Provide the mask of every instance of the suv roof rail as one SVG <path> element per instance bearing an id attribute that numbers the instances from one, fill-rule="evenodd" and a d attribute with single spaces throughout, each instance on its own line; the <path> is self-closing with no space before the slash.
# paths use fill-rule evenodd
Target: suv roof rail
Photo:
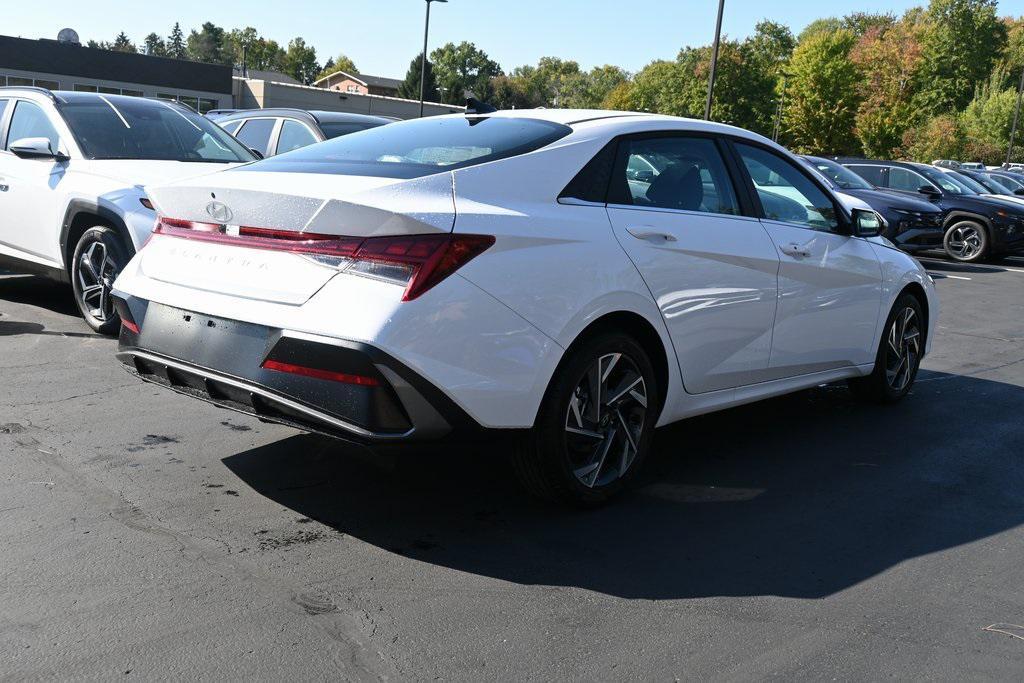
<path id="1" fill-rule="evenodd" d="M 58 97 L 50 90 L 45 88 L 34 86 L 0 86 L 0 91 L 11 90 L 26 90 L 36 92 L 47 96 L 54 101 L 58 101 Z"/>

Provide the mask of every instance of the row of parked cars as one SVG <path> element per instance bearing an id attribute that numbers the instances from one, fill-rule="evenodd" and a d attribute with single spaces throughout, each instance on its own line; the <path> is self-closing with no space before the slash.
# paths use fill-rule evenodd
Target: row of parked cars
<path id="1" fill-rule="evenodd" d="M 804 157 L 805 161 L 826 177 L 839 190 L 862 198 L 885 218 L 886 226 L 883 234 L 902 249 L 912 253 L 941 247 L 951 259 L 964 262 L 996 260 L 1024 249 L 1024 174 L 1003 170 L 973 170 L 909 162 L 848 158 Z"/>
<path id="2" fill-rule="evenodd" d="M 830 382 L 845 381 L 859 397 L 892 404 L 909 393 L 934 334 L 939 309 L 933 282 L 921 265 L 904 251 L 942 244 L 961 261 L 992 257 L 1019 247 L 1024 203 L 975 189 L 959 177 L 930 166 L 846 159 L 799 158 L 760 135 L 717 123 L 626 112 L 563 110 L 483 111 L 376 125 L 328 140 L 329 116 L 285 111 L 220 112 L 214 121 L 173 103 L 99 94 L 0 88 L 0 252 L 8 269 L 39 271 L 72 283 L 82 314 L 95 330 L 119 334 L 117 357 L 137 378 L 225 408 L 373 447 L 462 439 L 500 438 L 511 446 L 515 468 L 526 488 L 544 497 L 586 505 L 607 501 L 634 478 L 651 446 L 654 428 L 680 419 Z"/>

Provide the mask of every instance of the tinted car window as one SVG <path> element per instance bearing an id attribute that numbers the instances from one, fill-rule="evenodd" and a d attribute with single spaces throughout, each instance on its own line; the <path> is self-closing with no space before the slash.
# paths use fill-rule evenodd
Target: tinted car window
<path id="1" fill-rule="evenodd" d="M 429 117 L 385 125 L 329 140 L 323 143 L 254 164 L 252 170 L 374 176 L 398 178 L 413 178 L 466 167 L 530 152 L 546 146 L 570 133 L 570 127 L 551 122 L 525 118 L 456 116 L 452 117 Z"/>
<path id="2" fill-rule="evenodd" d="M 66 96 L 59 109 L 87 158 L 98 159 L 169 160 L 187 162 L 218 162 L 222 163 L 252 161 L 252 156 L 222 129 L 208 119 L 166 102 L 129 97 L 78 94 Z"/>
<path id="3" fill-rule="evenodd" d="M 814 159 L 809 162 L 820 173 L 831 180 L 839 189 L 872 189 L 873 185 L 849 169 L 833 161 L 822 159 Z"/>
<path id="4" fill-rule="evenodd" d="M 308 128 L 304 124 L 288 119 L 284 119 L 277 146 L 277 153 L 280 154 L 292 151 L 318 142 L 318 140 Z"/>
<path id="5" fill-rule="evenodd" d="M 384 124 L 348 122 L 321 122 L 320 127 L 326 139 L 331 139 L 345 135 L 377 127 Z"/>
<path id="6" fill-rule="evenodd" d="M 1019 189 L 1024 189 L 1024 184 L 1013 178 L 1003 175 L 988 174 L 990 180 L 998 183 L 1012 193 Z"/>
<path id="7" fill-rule="evenodd" d="M 237 130 L 242 122 L 240 121 L 231 121 L 222 125 L 222 128 L 230 134 L 234 135 Z"/>
<path id="8" fill-rule="evenodd" d="M 2 124 L 3 119 L 8 103 L 8 99 L 0 99 L 0 124 Z"/>
<path id="9" fill-rule="evenodd" d="M 60 143 L 58 133 L 41 107 L 31 102 L 25 101 L 17 101 L 10 123 L 5 148 L 9 149 L 10 145 L 19 140 L 27 138 L 48 138 L 52 151 L 58 151 Z"/>
<path id="10" fill-rule="evenodd" d="M 817 230 L 832 230 L 838 226 L 835 208 L 830 197 L 793 164 L 772 152 L 736 142 L 736 148 L 753 181 L 766 218 L 800 225 Z"/>
<path id="11" fill-rule="evenodd" d="M 613 181 L 612 203 L 678 210 L 696 211 L 734 215 L 739 213 L 736 196 L 723 162 L 714 141 L 708 138 L 695 138 L 670 136 L 641 139 L 626 139 L 619 145 L 620 160 Z"/>
<path id="12" fill-rule="evenodd" d="M 927 185 L 933 185 L 927 179 L 912 171 L 899 167 L 890 167 L 888 174 L 888 188 L 911 192 L 918 192 L 921 187 Z"/>
<path id="13" fill-rule="evenodd" d="M 880 166 L 858 165 L 848 165 L 846 167 L 867 181 L 867 182 L 876 187 L 885 187 L 884 168 Z"/>
<path id="14" fill-rule="evenodd" d="M 271 134 L 276 123 L 276 119 L 252 119 L 245 122 L 241 128 L 234 136 L 247 147 L 258 151 L 265 156 L 269 154 L 269 147 Z"/>
<path id="15" fill-rule="evenodd" d="M 990 190 L 973 178 L 961 173 L 949 173 L 947 175 L 960 184 L 965 186 L 972 191 L 979 194 L 983 194 L 989 192 Z"/>

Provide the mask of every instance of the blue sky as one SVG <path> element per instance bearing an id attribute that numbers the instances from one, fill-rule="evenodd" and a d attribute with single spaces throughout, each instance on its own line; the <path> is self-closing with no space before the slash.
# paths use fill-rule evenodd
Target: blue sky
<path id="1" fill-rule="evenodd" d="M 217 0 L 173 0 L 169 2 L 110 0 L 48 0 L 41 4 L 10 0 L 3 12 L 0 33 L 30 38 L 53 37 L 63 25 L 76 28 L 84 39 L 110 40 L 121 29 L 138 42 L 151 31 L 166 35 L 176 20 L 187 30 L 209 20 L 226 28 L 250 26 L 283 44 L 296 35 L 316 47 L 321 62 L 340 51 L 349 55 L 364 73 L 401 78 L 422 44 L 424 0 Z M 585 67 L 613 63 L 635 72 L 654 59 L 673 57 L 681 46 L 709 43 L 714 29 L 717 0 L 449 0 L 448 4 L 433 4 L 430 49 L 448 41 L 472 40 L 507 70 L 548 55 L 574 59 Z M 800 0 L 727 0 L 722 31 L 732 37 L 747 36 L 759 20 L 766 18 L 789 25 L 796 32 L 815 18 L 858 11 L 902 11 L 927 0 L 835 0 L 821 4 Z M 1024 0 L 1000 0 L 1001 15 L 1024 15 Z"/>

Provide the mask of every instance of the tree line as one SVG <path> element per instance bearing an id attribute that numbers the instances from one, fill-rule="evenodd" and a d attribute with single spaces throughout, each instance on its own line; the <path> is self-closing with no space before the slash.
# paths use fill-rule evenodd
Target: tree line
<path id="1" fill-rule="evenodd" d="M 996 0 L 930 0 L 927 7 L 915 7 L 902 14 L 861 12 L 819 19 L 795 35 L 788 26 L 766 20 L 757 24 L 754 33 L 741 41 L 724 37 L 720 44 L 712 118 L 769 135 L 778 130 L 779 141 L 799 152 L 918 159 L 955 158 L 997 163 L 1005 156 L 1016 98 L 1017 81 L 1024 66 L 1024 17 L 1001 18 Z M 654 60 L 635 74 L 610 64 L 585 70 L 575 61 L 549 56 L 507 72 L 471 41 L 445 44 L 429 53 L 424 90 L 426 100 L 461 104 L 467 92 L 500 108 L 560 107 L 632 110 L 692 117 L 702 117 L 711 58 L 711 45 L 683 47 L 673 60 Z M 122 32 L 111 42 L 91 46 L 240 66 L 245 45 L 248 68 L 282 71 L 307 84 L 334 71 L 356 72 L 356 66 L 344 53 L 319 65 L 315 49 L 296 37 L 284 48 L 251 28 L 227 31 L 208 22 L 185 36 L 177 23 L 166 38 L 151 33 L 138 48 Z M 399 89 L 400 97 L 419 98 L 421 55 L 415 56 Z"/>

